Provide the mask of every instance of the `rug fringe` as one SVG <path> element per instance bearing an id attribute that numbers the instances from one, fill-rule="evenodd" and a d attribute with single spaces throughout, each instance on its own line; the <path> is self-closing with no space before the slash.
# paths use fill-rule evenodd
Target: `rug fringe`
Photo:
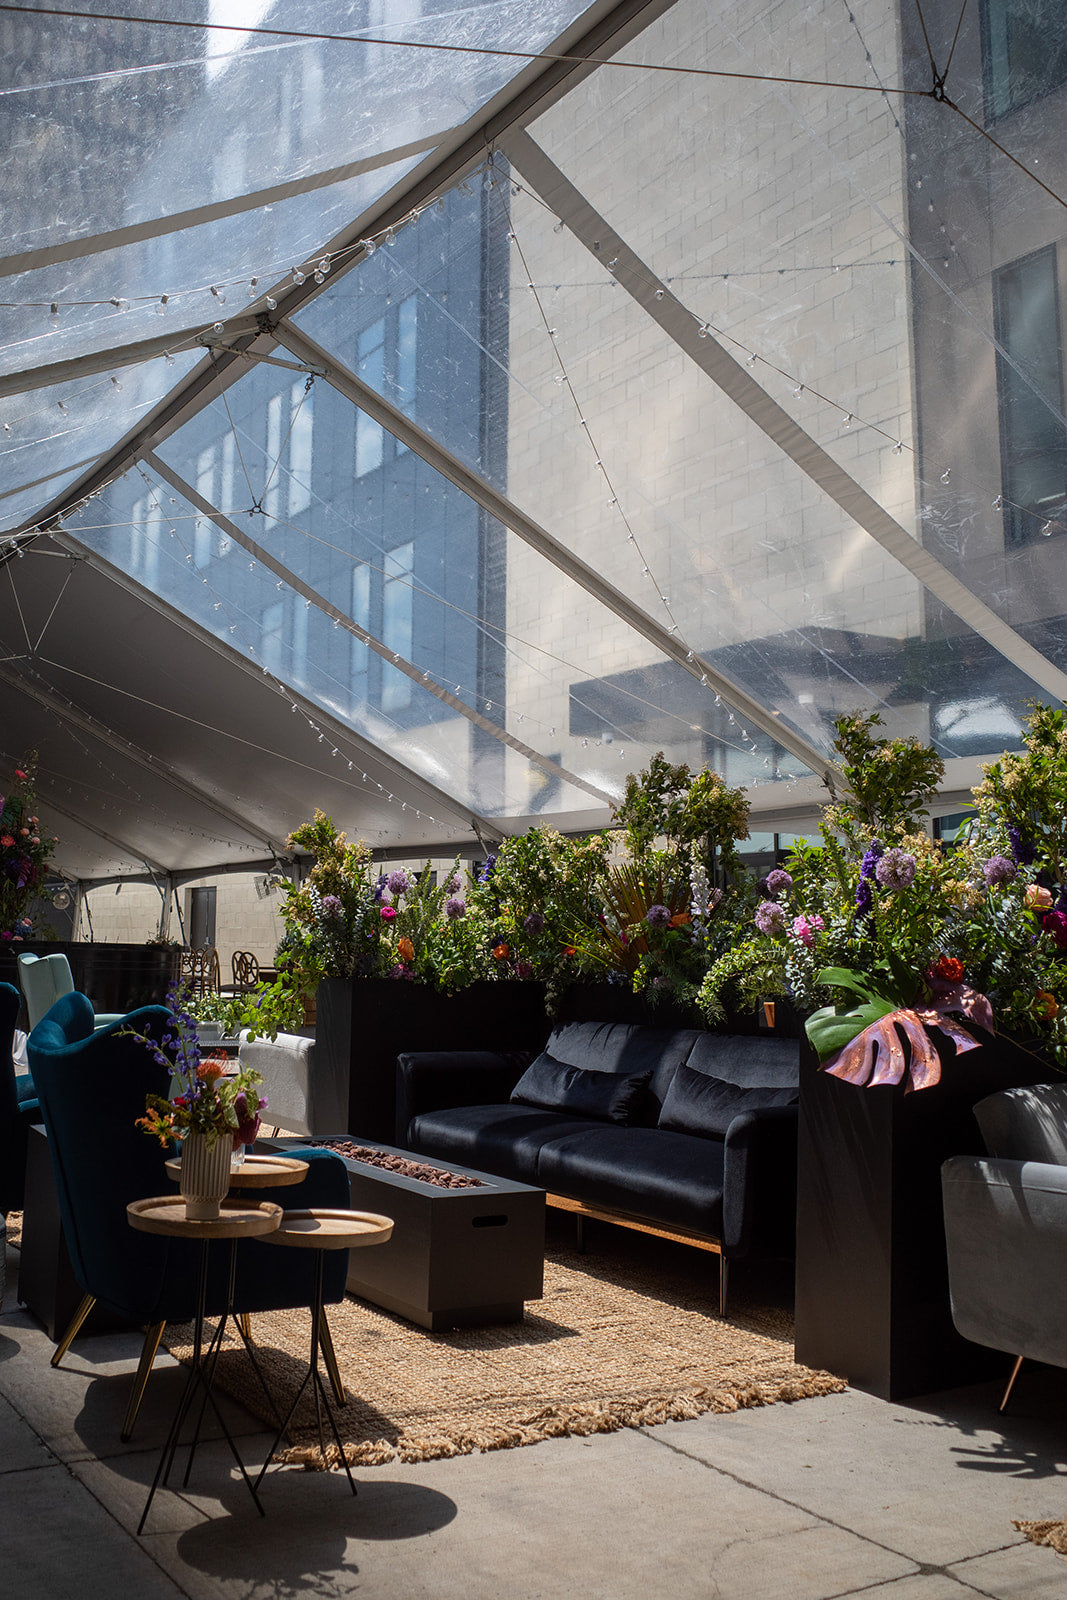
<path id="1" fill-rule="evenodd" d="M 846 1391 L 846 1382 L 828 1373 L 814 1372 L 803 1379 L 792 1377 L 772 1384 L 747 1383 L 734 1388 L 697 1388 L 670 1396 L 643 1400 L 590 1402 L 548 1407 L 523 1417 L 511 1424 L 423 1436 L 402 1436 L 393 1442 L 384 1439 L 343 1446 L 349 1466 L 380 1465 L 395 1459 L 410 1464 L 522 1446 L 558 1437 L 581 1437 L 692 1419 L 707 1413 L 723 1414 L 779 1402 L 789 1402 Z M 316 1472 L 341 1467 L 341 1457 L 335 1445 L 328 1446 L 325 1462 L 317 1443 L 294 1446 L 278 1454 L 275 1460 Z"/>
<path id="2" fill-rule="evenodd" d="M 1060 1555 L 1067 1556 L 1067 1520 L 1060 1519 L 1028 1520 L 1012 1519 L 1012 1525 L 1028 1539 L 1035 1544 L 1050 1547 Z"/>

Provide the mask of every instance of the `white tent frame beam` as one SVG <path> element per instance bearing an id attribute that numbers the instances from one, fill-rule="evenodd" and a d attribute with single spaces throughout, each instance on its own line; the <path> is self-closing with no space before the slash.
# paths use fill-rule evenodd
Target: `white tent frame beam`
<path id="1" fill-rule="evenodd" d="M 233 809 L 211 798 L 182 776 L 169 764 L 156 757 L 148 757 L 111 729 L 72 705 L 65 705 L 57 689 L 32 683 L 22 674 L 0 664 L 0 680 L 36 701 L 57 721 L 76 729 L 78 733 L 103 745 L 132 764 L 151 774 L 227 823 L 260 842 L 269 851 L 278 853 L 281 849 L 262 829 Z"/>
<path id="2" fill-rule="evenodd" d="M 1067 675 L 1025 640 L 921 545 L 775 402 L 746 369 L 711 335 L 699 338 L 699 321 L 627 244 L 525 131 L 515 130 L 504 143 L 502 151 L 602 268 L 612 259 L 612 276 L 639 306 L 796 466 L 884 549 L 979 636 L 1059 701 L 1067 700 Z"/>
<path id="3" fill-rule="evenodd" d="M 235 216 L 305 195 L 402 161 L 426 151 L 436 150 L 457 129 L 449 128 L 395 148 L 256 191 L 241 194 L 224 201 L 215 202 L 97 234 L 66 240 L 62 243 L 0 257 L 0 278 L 11 276 L 118 249 Z"/>
<path id="4" fill-rule="evenodd" d="M 211 519 L 219 529 L 242 546 L 256 560 L 344 630 L 392 666 L 468 721 L 518 753 L 545 772 L 583 790 L 603 803 L 611 804 L 611 796 L 538 752 L 465 703 L 455 695 L 427 678 L 417 666 L 390 649 L 251 538 L 152 452 L 146 452 L 142 461 L 181 494 L 200 512 Z M 479 827 L 493 827 L 485 819 L 478 817 Z"/>
<path id="5" fill-rule="evenodd" d="M 313 255 L 349 253 L 332 277 L 358 268 L 367 252 L 352 248 L 368 236 L 403 222 L 417 206 L 427 203 L 458 182 L 485 160 L 488 149 L 508 128 L 536 116 L 625 45 L 671 7 L 675 0 L 600 0 L 552 43 L 551 50 L 567 55 L 567 61 L 535 62 L 523 69 L 449 141 Z M 147 445 L 158 444 L 240 375 L 240 369 L 228 373 L 225 368 L 238 362 L 239 351 L 196 367 L 152 413 L 102 457 L 95 467 L 12 532 L 30 531 L 54 521 L 126 470 Z M 324 291 L 309 274 L 304 284 L 278 294 L 279 315 L 290 314 Z M 252 344 L 255 334 L 243 334 L 244 344 Z"/>
<path id="6" fill-rule="evenodd" d="M 329 713 L 291 685 L 280 683 L 277 693 L 290 704 L 295 702 L 308 721 L 317 720 L 323 728 L 328 727 L 335 741 L 345 740 L 370 761 L 389 770 L 399 786 L 406 782 L 429 796 L 429 802 L 450 812 L 460 824 L 474 831 L 471 810 L 456 797 L 438 788 Z M 80 545 L 72 534 L 51 532 L 49 536 L 66 551 L 74 555 L 175 625 L 259 682 L 263 681 L 262 668 L 253 663 L 94 551 Z M 478 818 L 479 826 L 501 839 L 505 836 L 492 822 Z M 245 831 L 262 840 L 262 829 L 243 824 Z M 283 854 L 271 841 L 266 841 L 270 850 Z"/>
<path id="7" fill-rule="evenodd" d="M 824 755 L 747 694 L 741 687 L 708 662 L 691 650 L 655 619 L 561 543 L 331 355 L 286 319 L 278 324 L 274 335 L 294 354 L 305 361 L 325 367 L 327 383 L 389 431 L 428 464 L 683 669 L 729 700 L 733 707 L 811 769 L 831 788 L 831 775 Z"/>

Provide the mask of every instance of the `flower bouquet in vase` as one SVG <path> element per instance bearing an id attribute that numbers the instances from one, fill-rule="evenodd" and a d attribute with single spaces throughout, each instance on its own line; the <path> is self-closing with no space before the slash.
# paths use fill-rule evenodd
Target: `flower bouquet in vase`
<path id="1" fill-rule="evenodd" d="M 136 1123 L 165 1147 L 178 1140 L 181 1144 L 180 1186 L 189 1219 L 208 1220 L 218 1217 L 220 1203 L 229 1190 L 232 1164 L 257 1136 L 267 1100 L 257 1092 L 262 1076 L 245 1067 L 232 1074 L 226 1058 L 206 1056 L 201 1051 L 196 1021 L 184 1007 L 180 990 L 172 985 L 166 1000 L 173 1016 L 159 1043 L 133 1030 L 126 1030 L 142 1042 L 158 1063 L 171 1071 L 171 1097 L 148 1094 L 145 1114 Z"/>

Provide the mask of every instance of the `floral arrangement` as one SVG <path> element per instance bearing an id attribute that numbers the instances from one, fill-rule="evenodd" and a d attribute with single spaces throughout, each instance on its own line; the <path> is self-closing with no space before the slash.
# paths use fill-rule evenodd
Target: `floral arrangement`
<path id="1" fill-rule="evenodd" d="M 247 1067 L 230 1076 L 226 1059 L 202 1056 L 195 1018 L 184 1008 L 182 992 L 176 984 L 168 990 L 167 1001 L 172 1017 L 159 1042 L 130 1028 L 121 1031 L 142 1042 L 155 1061 L 172 1073 L 172 1098 L 147 1094 L 145 1114 L 136 1123 L 165 1147 L 192 1134 L 202 1135 L 209 1150 L 222 1138 L 230 1140 L 234 1150 L 254 1141 L 259 1131 L 261 1114 L 267 1107 L 267 1098 L 257 1093 L 262 1077 Z"/>
<path id="2" fill-rule="evenodd" d="M 798 846 L 787 863 L 764 879 L 748 936 L 710 969 L 700 991 L 706 1014 L 715 1016 L 730 991 L 747 1001 L 756 993 L 786 995 L 806 1018 L 806 1031 L 826 1070 L 857 1084 L 893 1083 L 907 1075 L 908 1088 L 936 1083 L 940 1070 L 928 1029 L 939 1028 L 964 1052 L 980 1042 L 971 1028 L 1008 1030 L 1067 1068 L 1067 1034 L 1059 1014 L 1067 996 L 1067 893 L 1059 852 L 1067 794 L 1067 728 L 1063 713 L 1037 708 L 1024 735 L 1025 751 L 986 768 L 986 779 L 975 793 L 978 819 L 965 840 L 950 849 L 929 839 L 919 820 L 944 770 L 935 752 L 915 741 L 877 738 L 878 715 L 838 718 L 836 747 L 850 792 L 824 811 L 821 846 Z"/>
<path id="3" fill-rule="evenodd" d="M 14 772 L 14 777 L 6 795 L 0 795 L 0 942 L 20 942 L 37 931 L 27 909 L 43 885 L 48 861 L 58 840 L 43 834 L 36 811 L 35 757 L 28 757 Z"/>
<path id="4" fill-rule="evenodd" d="M 627 852 L 624 859 L 607 867 L 597 887 L 599 899 L 574 931 L 572 943 L 580 971 L 626 984 L 657 1002 L 668 998 L 685 1006 L 695 1003 L 710 963 L 731 941 L 739 907 L 750 904 L 749 880 L 742 870 L 736 844 L 748 836 L 748 801 L 742 789 L 729 789 L 719 775 L 707 768 L 694 775 L 686 764 L 669 764 L 659 752 L 644 772 L 628 777 L 624 799 L 614 813 Z"/>

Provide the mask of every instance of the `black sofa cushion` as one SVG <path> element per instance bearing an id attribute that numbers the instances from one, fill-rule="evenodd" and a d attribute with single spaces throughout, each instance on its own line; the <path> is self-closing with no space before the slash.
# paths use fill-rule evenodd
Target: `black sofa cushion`
<path id="1" fill-rule="evenodd" d="M 739 1085 L 714 1078 L 683 1064 L 677 1070 L 663 1102 L 658 1124 L 660 1129 L 724 1140 L 731 1121 L 743 1112 L 796 1104 L 799 1090 L 790 1086 Z"/>
<path id="2" fill-rule="evenodd" d="M 410 1124 L 408 1141 L 410 1149 L 521 1182 L 539 1184 L 536 1172 L 537 1153 L 544 1142 L 570 1133 L 587 1131 L 599 1125 L 580 1118 L 528 1106 L 500 1103 L 425 1112 L 415 1117 Z"/>
<path id="3" fill-rule="evenodd" d="M 627 1073 L 586 1069 L 561 1062 L 546 1051 L 533 1062 L 517 1083 L 510 1097 L 512 1102 L 623 1125 L 633 1122 L 652 1075 L 651 1067 L 637 1073 Z"/>
<path id="4" fill-rule="evenodd" d="M 664 1130 L 639 1127 L 625 1128 L 603 1124 L 554 1138 L 541 1146 L 537 1159 L 537 1182 L 549 1192 L 614 1209 L 660 1224 L 679 1226 L 721 1238 L 724 1149 L 714 1142 Z"/>
<path id="5" fill-rule="evenodd" d="M 648 1090 L 636 1121 L 654 1127 L 665 1094 L 678 1065 L 687 1059 L 701 1035 L 696 1029 L 677 1030 L 636 1024 L 577 1022 L 562 1025 L 554 1030 L 547 1042 L 547 1049 L 556 1060 L 588 1070 L 620 1072 L 626 1074 L 651 1073 Z"/>
<path id="6" fill-rule="evenodd" d="M 797 1040 L 768 1035 L 722 1035 L 705 1032 L 696 1035 L 691 1049 L 686 1058 L 687 1065 L 709 1076 L 741 1086 L 758 1085 L 799 1087 L 799 1044 Z"/>

